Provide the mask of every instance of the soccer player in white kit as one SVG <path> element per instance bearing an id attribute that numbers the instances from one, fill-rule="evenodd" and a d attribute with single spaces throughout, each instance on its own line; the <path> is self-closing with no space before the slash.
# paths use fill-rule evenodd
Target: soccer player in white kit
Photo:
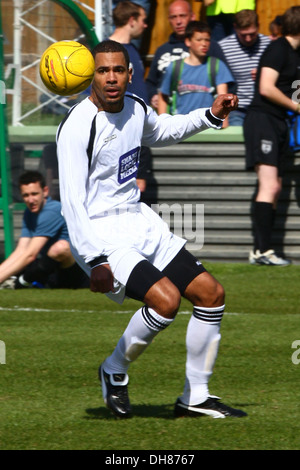
<path id="1" fill-rule="evenodd" d="M 158 115 L 138 97 L 125 91 L 132 75 L 126 49 L 119 43 L 109 40 L 98 44 L 93 51 L 95 62 L 95 74 L 90 97 L 73 107 L 61 124 L 57 133 L 60 191 L 63 213 L 67 223 L 70 237 L 76 259 L 90 276 L 92 292 L 103 292 L 121 304 L 125 296 L 142 301 L 144 305 L 134 314 L 113 352 L 98 368 L 104 401 L 116 416 L 125 418 L 130 416 L 132 412 L 128 394 L 128 367 L 150 344 L 155 336 L 173 322 L 183 296 L 192 302 L 193 312 L 187 329 L 186 340 L 187 353 L 186 366 L 186 378 L 182 396 L 175 402 L 175 416 L 197 416 L 208 415 L 218 418 L 246 416 L 244 412 L 225 405 L 216 397 L 209 395 L 208 383 L 217 355 L 220 338 L 220 325 L 224 309 L 224 289 L 185 248 L 185 240 L 171 233 L 168 227 L 152 209 L 139 201 L 140 195 L 135 178 L 137 172 L 141 145 L 152 147 L 160 147 L 172 144 L 208 128 L 221 128 L 222 122 L 237 105 L 237 97 L 230 94 L 218 96 L 210 109 L 198 109 L 186 115 Z"/>

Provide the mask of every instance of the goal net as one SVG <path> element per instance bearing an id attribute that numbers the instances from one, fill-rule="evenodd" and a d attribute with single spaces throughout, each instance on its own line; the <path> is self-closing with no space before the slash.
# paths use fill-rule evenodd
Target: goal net
<path id="1" fill-rule="evenodd" d="M 91 48 L 100 40 L 95 31 L 97 18 L 101 23 L 101 33 L 105 37 L 111 32 L 111 2 L 92 0 L 78 1 L 64 0 L 60 1 L 52 0 L 15 0 L 2 2 L 2 8 L 4 40 L 4 53 L 7 121 L 14 126 L 19 125 L 41 124 L 48 125 L 56 124 L 67 110 L 79 97 L 59 97 L 50 93 L 42 83 L 39 74 L 39 62 L 42 54 L 52 43 L 62 40 L 76 40 Z M 101 14 L 99 19 L 99 13 L 100 8 Z"/>

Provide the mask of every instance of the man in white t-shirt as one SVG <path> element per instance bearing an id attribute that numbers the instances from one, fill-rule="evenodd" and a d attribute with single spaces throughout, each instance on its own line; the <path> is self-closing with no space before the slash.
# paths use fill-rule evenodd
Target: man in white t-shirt
<path id="1" fill-rule="evenodd" d="M 154 211 L 139 201 L 139 191 L 136 180 L 141 145 L 154 146 L 164 146 L 172 144 L 210 127 L 219 129 L 230 111 L 236 108 L 238 97 L 228 94 L 219 96 L 210 108 L 196 110 L 185 116 L 158 115 L 138 97 L 125 91 L 133 73 L 129 67 L 129 57 L 125 47 L 114 41 L 104 41 L 96 46 L 93 52 L 95 60 L 95 73 L 91 96 L 73 108 L 59 127 L 57 134 L 61 203 L 76 258 L 90 275 L 92 291 L 105 293 L 119 302 L 123 301 L 125 295 L 143 302 L 144 306 L 134 314 L 113 352 L 100 366 L 99 371 L 104 401 L 116 416 L 126 418 L 132 414 L 127 390 L 129 366 L 150 344 L 155 336 L 173 322 L 180 304 L 181 296 L 189 299 L 193 306 L 193 313 L 187 331 L 187 350 L 186 379 L 183 394 L 175 403 L 175 416 L 206 415 L 223 418 L 228 416 L 243 417 L 245 412 L 226 406 L 208 392 L 208 383 L 217 354 L 220 337 L 220 325 L 224 309 L 224 289 L 184 247 L 186 241 L 171 233 L 168 227 Z"/>

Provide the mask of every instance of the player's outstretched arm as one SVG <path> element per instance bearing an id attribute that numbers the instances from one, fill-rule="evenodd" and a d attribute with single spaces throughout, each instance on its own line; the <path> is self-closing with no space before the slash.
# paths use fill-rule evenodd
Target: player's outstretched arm
<path id="1" fill-rule="evenodd" d="M 228 116 L 230 112 L 237 109 L 238 103 L 238 98 L 236 95 L 227 93 L 229 94 L 222 94 L 217 96 L 211 108 L 211 110 L 214 116 L 218 118 L 223 120 L 224 119 Z"/>
<path id="2" fill-rule="evenodd" d="M 180 114 L 171 115 L 165 114 L 158 114 L 148 107 L 148 111 L 144 125 L 143 141 L 143 145 L 150 147 L 163 147 L 177 143 L 209 128 L 217 129 L 221 129 L 224 119 L 228 116 L 231 111 L 237 109 L 238 99 L 236 95 L 229 93 L 218 95 L 211 108 L 202 108 L 196 109 L 184 115 Z"/>

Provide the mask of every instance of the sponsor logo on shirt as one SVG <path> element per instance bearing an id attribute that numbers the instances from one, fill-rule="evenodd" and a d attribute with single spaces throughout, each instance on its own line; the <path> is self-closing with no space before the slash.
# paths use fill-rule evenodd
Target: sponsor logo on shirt
<path id="1" fill-rule="evenodd" d="M 104 143 L 106 143 L 110 142 L 110 141 L 115 139 L 117 137 L 116 134 L 112 134 L 112 135 L 104 139 Z"/>
<path id="2" fill-rule="evenodd" d="M 129 180 L 136 177 L 139 163 L 139 159 L 140 147 L 137 147 L 123 155 L 119 158 L 119 162 L 118 179 L 119 184 L 123 184 Z"/>

